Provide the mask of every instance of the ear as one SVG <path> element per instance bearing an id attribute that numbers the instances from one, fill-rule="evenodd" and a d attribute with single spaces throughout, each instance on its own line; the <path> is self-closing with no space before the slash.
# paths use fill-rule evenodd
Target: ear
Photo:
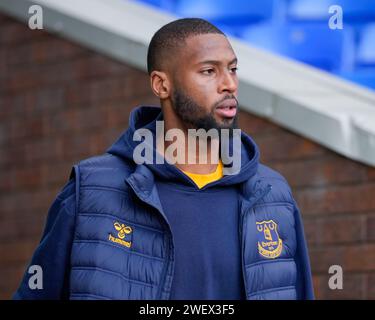
<path id="1" fill-rule="evenodd" d="M 169 79 L 166 73 L 165 72 L 157 71 L 152 71 L 150 75 L 150 80 L 151 88 L 154 94 L 161 99 L 166 99 L 170 96 L 171 92 L 171 87 Z"/>

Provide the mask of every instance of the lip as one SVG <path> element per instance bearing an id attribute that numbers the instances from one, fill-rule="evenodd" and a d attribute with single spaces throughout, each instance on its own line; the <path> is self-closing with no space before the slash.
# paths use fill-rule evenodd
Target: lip
<path id="1" fill-rule="evenodd" d="M 215 111 L 220 115 L 223 117 L 228 118 L 232 118 L 236 115 L 237 109 L 237 103 L 235 99 L 225 99 L 221 104 L 217 106 Z"/>

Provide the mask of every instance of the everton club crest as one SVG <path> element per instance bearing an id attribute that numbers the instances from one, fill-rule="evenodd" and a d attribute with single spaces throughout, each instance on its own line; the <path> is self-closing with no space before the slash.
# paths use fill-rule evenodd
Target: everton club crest
<path id="1" fill-rule="evenodd" d="M 279 236 L 277 230 L 277 224 L 272 220 L 267 221 L 257 222 L 256 223 L 258 234 L 258 248 L 259 252 L 263 257 L 270 258 L 276 258 L 281 255 L 282 249 L 282 241 Z"/>

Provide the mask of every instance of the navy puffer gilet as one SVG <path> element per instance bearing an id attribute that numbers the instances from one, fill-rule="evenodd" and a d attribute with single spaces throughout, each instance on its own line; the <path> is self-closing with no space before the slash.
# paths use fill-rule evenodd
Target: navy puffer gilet
<path id="1" fill-rule="evenodd" d="M 71 256 L 70 299 L 169 299 L 174 269 L 174 256 L 173 235 L 161 206 L 156 187 L 155 178 L 151 170 L 146 165 L 138 165 L 108 153 L 104 155 L 84 160 L 73 168 L 76 181 L 76 217 L 74 238 Z M 314 299 L 309 260 L 300 213 L 285 179 L 279 174 L 266 166 L 259 164 L 257 171 L 251 178 L 242 185 L 240 208 L 241 214 L 239 231 L 241 242 L 243 280 L 245 286 L 247 299 Z M 267 245 L 260 231 L 266 222 L 270 226 L 277 225 L 277 231 L 280 251 L 273 257 L 263 253 Z"/>

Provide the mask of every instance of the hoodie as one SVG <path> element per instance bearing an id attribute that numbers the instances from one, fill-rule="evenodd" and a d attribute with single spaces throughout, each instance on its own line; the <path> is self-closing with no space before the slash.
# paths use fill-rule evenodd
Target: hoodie
<path id="1" fill-rule="evenodd" d="M 210 299 L 214 300 L 229 299 L 237 300 L 245 299 L 241 266 L 241 258 L 239 236 L 239 186 L 257 172 L 259 153 L 258 148 L 252 139 L 243 133 L 241 139 L 241 168 L 237 174 L 228 175 L 208 184 L 200 189 L 191 179 L 175 166 L 165 162 L 161 164 L 151 163 L 147 164 L 154 174 L 161 204 L 173 234 L 175 250 L 175 268 L 171 294 L 171 299 Z M 129 128 L 123 136 L 110 148 L 108 152 L 129 160 L 133 160 L 133 151 L 140 142 L 134 141 L 133 137 L 136 130 L 141 128 L 151 130 L 153 138 L 152 144 L 145 144 L 152 149 L 153 159 L 156 159 L 156 122 L 164 119 L 160 108 L 150 107 L 145 106 L 134 110 L 131 117 Z M 233 143 L 230 148 L 233 154 Z"/>

